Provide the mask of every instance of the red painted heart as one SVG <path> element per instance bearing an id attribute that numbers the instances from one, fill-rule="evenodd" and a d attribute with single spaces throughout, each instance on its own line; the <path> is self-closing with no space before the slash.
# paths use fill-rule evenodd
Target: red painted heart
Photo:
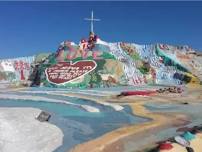
<path id="1" fill-rule="evenodd" d="M 78 61 L 72 64 L 71 62 L 61 62 L 50 67 L 45 70 L 47 80 L 51 83 L 56 84 L 62 84 L 73 81 L 74 80 L 82 76 L 83 76 L 92 71 L 96 68 L 97 65 L 95 61 L 88 60 L 84 60 L 82 61 Z"/>

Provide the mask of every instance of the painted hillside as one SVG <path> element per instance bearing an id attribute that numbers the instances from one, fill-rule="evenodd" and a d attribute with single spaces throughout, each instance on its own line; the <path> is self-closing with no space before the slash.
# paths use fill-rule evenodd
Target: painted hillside
<path id="1" fill-rule="evenodd" d="M 127 85 L 145 85 L 149 84 L 174 85 L 191 84 L 189 83 L 199 84 L 202 79 L 202 56 L 194 50 L 187 46 L 174 46 L 162 44 L 140 45 L 133 43 L 126 43 L 122 42 L 116 43 L 110 43 L 103 41 L 92 33 L 88 39 L 82 39 L 78 45 L 73 42 L 67 41 L 62 42 L 55 53 L 45 53 L 30 57 L 12 59 L 4 60 L 0 60 L 0 82 L 9 82 L 16 83 L 29 81 L 31 86 L 64 87 L 94 88 L 95 87 L 107 87 Z"/>

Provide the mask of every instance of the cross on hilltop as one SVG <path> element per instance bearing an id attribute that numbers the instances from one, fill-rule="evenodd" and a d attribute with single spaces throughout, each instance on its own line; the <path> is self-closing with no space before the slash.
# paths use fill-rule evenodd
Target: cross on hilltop
<path id="1" fill-rule="evenodd" d="M 93 11 L 91 11 L 91 18 L 85 18 L 83 19 L 91 22 L 91 27 L 90 32 L 93 33 L 94 33 L 93 24 L 93 22 L 98 21 L 100 21 L 100 19 L 98 19 L 94 18 Z"/>

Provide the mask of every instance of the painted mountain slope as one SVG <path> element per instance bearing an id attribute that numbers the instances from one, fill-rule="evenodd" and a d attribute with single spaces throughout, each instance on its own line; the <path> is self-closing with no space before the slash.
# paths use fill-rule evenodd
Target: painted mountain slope
<path id="1" fill-rule="evenodd" d="M 60 44 L 57 51 L 54 53 L 42 53 L 34 56 L 21 58 L 0 60 L 0 82 L 24 83 L 28 81 L 31 82 L 31 86 L 40 85 L 51 87 L 78 87 L 82 88 L 105 87 L 128 85 L 142 85 L 153 84 L 172 85 L 191 84 L 189 83 L 199 84 L 202 79 L 202 57 L 200 53 L 186 46 L 175 46 L 162 44 L 140 45 L 133 43 L 126 43 L 122 42 L 114 43 L 110 43 L 103 41 L 97 37 L 92 39 L 92 41 L 83 39 L 78 45 L 73 42 L 65 41 Z"/>
<path id="2" fill-rule="evenodd" d="M 125 85 L 140 85 L 153 84 L 178 85 L 192 83 L 200 84 L 201 74 L 201 56 L 198 56 L 195 51 L 188 47 L 181 47 L 161 44 L 149 45 L 140 45 L 132 43 L 125 43 L 121 42 L 117 43 L 108 43 L 101 40 L 97 39 L 92 48 L 89 48 L 85 40 L 82 44 L 82 42 L 78 45 L 72 42 L 65 41 L 60 44 L 57 52 L 48 56 L 44 62 L 39 65 L 40 81 L 43 85 L 53 87 L 79 87 L 83 88 L 88 87 L 105 87 Z"/>

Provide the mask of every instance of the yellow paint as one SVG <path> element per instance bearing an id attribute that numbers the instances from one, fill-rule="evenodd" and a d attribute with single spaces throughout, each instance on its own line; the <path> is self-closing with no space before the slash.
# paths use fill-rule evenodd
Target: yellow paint
<path id="1" fill-rule="evenodd" d="M 186 76 L 191 77 L 191 82 L 190 80 L 189 84 L 200 84 L 200 79 L 197 77 L 189 73 L 185 73 Z"/>

